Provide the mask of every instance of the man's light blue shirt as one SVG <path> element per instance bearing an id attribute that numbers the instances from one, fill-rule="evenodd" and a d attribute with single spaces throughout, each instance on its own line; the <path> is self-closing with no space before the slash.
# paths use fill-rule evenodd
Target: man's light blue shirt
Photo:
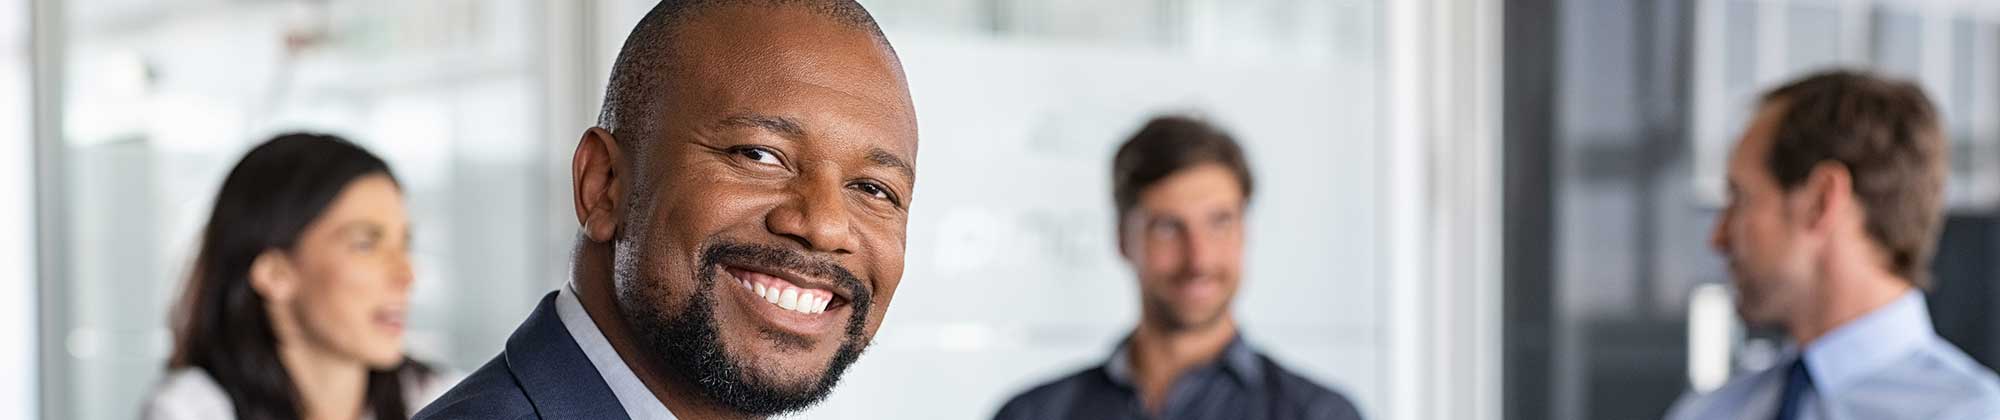
<path id="1" fill-rule="evenodd" d="M 1835 329 L 1805 347 L 1803 354 L 1812 382 L 1800 401 L 1800 420 L 1951 419 L 2000 420 L 2000 382 L 1994 374 L 1935 333 L 1923 295 L 1913 290 L 1887 305 Z M 1760 372 L 1740 375 L 1709 394 L 1683 396 L 1668 413 L 1667 420 L 1724 419 L 1767 420 L 1775 417 L 1788 369 L 1801 353 L 1794 346 L 1773 367 Z"/>
<path id="2" fill-rule="evenodd" d="M 616 352 L 580 302 L 574 283 L 566 283 L 558 292 L 555 302 L 557 314 L 563 325 L 605 382 L 632 420 L 675 420 L 676 418 L 636 375 Z"/>

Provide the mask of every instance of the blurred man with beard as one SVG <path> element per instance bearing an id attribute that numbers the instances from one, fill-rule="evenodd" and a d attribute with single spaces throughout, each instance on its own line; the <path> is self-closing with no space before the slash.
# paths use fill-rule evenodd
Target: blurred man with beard
<path id="1" fill-rule="evenodd" d="M 573 203 L 582 231 L 575 245 L 570 282 L 544 298 L 495 358 L 417 416 L 421 419 L 725 419 L 758 418 L 797 411 L 823 399 L 877 331 L 901 278 L 917 147 L 916 121 L 899 60 L 866 10 L 848 0 L 667 1 L 656 5 L 635 27 L 614 64 L 598 126 L 584 132 L 572 159 Z"/>
<path id="2" fill-rule="evenodd" d="M 1230 307 L 1240 282 L 1245 217 L 1253 184 L 1250 168 L 1241 148 L 1225 133 L 1205 123 L 1185 117 L 1163 117 L 1152 120 L 1118 149 L 1113 161 L 1112 178 L 1120 250 L 1138 276 L 1141 321 L 1104 364 L 1034 388 L 1006 403 L 995 418 L 1002 420 L 1228 419 L 1232 420 L 1359 419 L 1358 411 L 1345 397 L 1286 370 L 1258 352 L 1241 338 Z"/>
<path id="3" fill-rule="evenodd" d="M 1783 329 L 1792 341 L 1772 369 L 1740 375 L 1707 395 L 1685 397 L 1668 413 L 1668 419 L 1870 419 L 1992 419 L 2000 415 L 2000 384 L 1993 373 L 1935 334 L 1922 291 L 1941 226 L 1947 144 L 1932 103 L 1916 85 L 1853 72 L 1830 72 L 1804 78 L 1763 95 L 1756 116 L 1733 150 L 1727 168 L 1729 203 L 1717 220 L 1712 245 L 1727 258 L 1737 293 L 1737 311 L 1748 325 Z"/>

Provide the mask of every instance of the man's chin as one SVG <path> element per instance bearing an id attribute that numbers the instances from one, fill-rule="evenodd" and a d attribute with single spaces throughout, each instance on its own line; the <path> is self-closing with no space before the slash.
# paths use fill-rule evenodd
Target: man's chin
<path id="1" fill-rule="evenodd" d="M 833 350 L 820 351 L 814 350 L 739 352 L 731 355 L 750 380 L 766 385 L 776 392 L 801 394 L 811 392 L 813 387 L 819 384 L 828 373 L 828 367 L 833 357 Z"/>
<path id="2" fill-rule="evenodd" d="M 772 369 L 768 370 L 750 366 L 750 379 L 762 384 L 770 392 L 785 395 L 792 399 L 808 398 L 817 391 L 815 387 L 819 384 L 824 376 L 823 372 L 802 372 L 779 369 Z"/>
<path id="3" fill-rule="evenodd" d="M 1178 331 L 1196 331 L 1207 330 L 1222 322 L 1224 310 L 1217 309 L 1215 310 L 1183 311 L 1173 315 L 1175 324 L 1174 329 Z"/>
<path id="4" fill-rule="evenodd" d="M 733 373 L 710 377 L 714 382 L 707 383 L 704 391 L 717 400 L 746 414 L 760 416 L 779 414 L 806 409 L 824 399 L 850 364 L 859 356 L 858 350 L 851 355 L 842 344 L 843 339 L 819 337 L 802 344 L 799 337 L 776 337 L 764 334 L 726 336 L 720 344 L 721 355 L 733 368 Z"/>
<path id="5" fill-rule="evenodd" d="M 1739 300 L 1736 309 L 1736 314 L 1746 327 L 1753 328 L 1765 328 L 1779 326 L 1782 317 L 1753 302 L 1746 302 Z"/>

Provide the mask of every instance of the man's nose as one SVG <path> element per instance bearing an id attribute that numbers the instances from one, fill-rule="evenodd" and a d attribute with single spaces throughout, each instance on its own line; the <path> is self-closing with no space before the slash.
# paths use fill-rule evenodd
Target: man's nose
<path id="1" fill-rule="evenodd" d="M 1191 275 L 1205 275 L 1213 273 L 1219 264 L 1219 258 L 1223 251 L 1218 241 L 1220 235 L 1201 229 L 1188 229 L 1183 246 L 1184 252 L 1183 257 L 1184 270 Z"/>
<path id="2" fill-rule="evenodd" d="M 836 176 L 799 176 L 799 183 L 791 189 L 792 198 L 774 210 L 767 220 L 767 227 L 771 232 L 793 240 L 813 251 L 847 254 L 859 247 L 852 229 L 849 202 Z"/>

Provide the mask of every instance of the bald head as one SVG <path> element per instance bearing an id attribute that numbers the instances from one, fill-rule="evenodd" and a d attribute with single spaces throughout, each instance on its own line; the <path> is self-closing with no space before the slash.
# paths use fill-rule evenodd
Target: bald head
<path id="1" fill-rule="evenodd" d="M 664 103 L 669 89 L 675 89 L 677 71 L 684 69 L 683 62 L 700 58 L 686 56 L 681 34 L 685 26 L 706 16 L 715 9 L 726 7 L 742 7 L 804 11 L 837 24 L 843 28 L 869 35 L 893 61 L 896 57 L 892 47 L 869 12 L 854 0 L 663 0 L 652 8 L 637 24 L 624 42 L 613 66 L 597 125 L 611 132 L 627 147 L 639 146 L 629 139 L 653 136 L 656 128 L 657 111 L 672 104 Z"/>

